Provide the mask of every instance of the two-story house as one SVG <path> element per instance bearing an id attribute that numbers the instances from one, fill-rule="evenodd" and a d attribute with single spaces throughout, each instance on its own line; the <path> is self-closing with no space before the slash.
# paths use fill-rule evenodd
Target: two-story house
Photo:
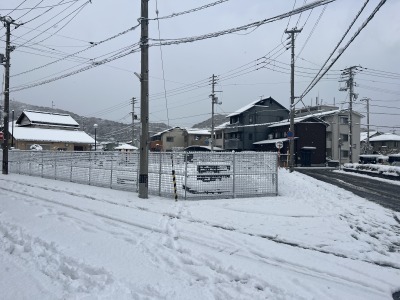
<path id="1" fill-rule="evenodd" d="M 268 129 L 268 124 L 288 119 L 289 115 L 289 110 L 287 109 L 271 97 L 263 99 L 257 100 L 228 115 L 229 123 L 224 129 L 224 150 L 231 150 L 239 151 L 248 150 L 255 150 L 254 142 L 255 142 L 267 139 Z"/>
<path id="2" fill-rule="evenodd" d="M 185 128 L 178 127 L 174 127 L 155 134 L 156 135 L 151 136 L 150 149 L 152 151 L 172 151 L 176 149 L 183 149 L 187 147 L 196 145 L 201 146 L 208 146 L 211 135 L 210 131 L 207 129 Z"/>
<path id="3" fill-rule="evenodd" d="M 340 157 L 340 163 L 345 163 L 350 161 L 350 147 L 352 147 L 352 156 L 351 160 L 354 162 L 358 161 L 360 153 L 360 121 L 363 115 L 353 110 L 352 113 L 352 145 L 350 145 L 350 140 L 349 136 L 350 132 L 350 117 L 348 109 L 339 109 L 338 107 L 325 105 L 319 105 L 315 106 L 303 108 L 296 111 L 296 117 L 311 115 L 319 118 L 329 124 L 326 130 L 326 157 L 330 159 L 339 161 Z"/>

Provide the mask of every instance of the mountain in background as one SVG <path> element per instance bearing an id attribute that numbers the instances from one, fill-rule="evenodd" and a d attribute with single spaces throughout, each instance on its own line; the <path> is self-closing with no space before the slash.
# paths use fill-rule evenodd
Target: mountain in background
<path id="1" fill-rule="evenodd" d="M 94 136 L 94 124 L 98 124 L 97 131 L 97 139 L 100 141 L 111 141 L 126 142 L 132 140 L 132 129 L 131 124 L 127 124 L 109 120 L 93 117 L 84 117 L 72 112 L 60 109 L 32 105 L 12 100 L 14 101 L 10 101 L 10 116 L 9 120 L 12 121 L 11 111 L 14 110 L 14 119 L 16 120 L 24 110 L 29 110 L 49 112 L 71 115 L 80 125 L 80 129 L 92 136 Z M 165 130 L 169 128 L 165 123 L 150 123 L 149 128 L 150 134 L 152 134 Z M 140 126 L 140 120 L 135 123 L 135 138 L 139 140 Z M 1 118 L 3 113 L 1 108 Z"/>
<path id="2" fill-rule="evenodd" d="M 132 131 L 131 124 L 124 123 L 93 117 L 85 117 L 72 112 L 60 109 L 40 106 L 33 105 L 13 100 L 14 101 L 10 101 L 10 116 L 9 120 L 12 121 L 11 111 L 14 110 L 14 120 L 17 120 L 18 118 L 24 110 L 29 110 L 67 114 L 71 115 L 80 125 L 80 129 L 94 137 L 94 124 L 98 124 L 97 131 L 97 139 L 100 141 L 107 141 L 124 142 L 131 141 L 132 137 L 131 133 Z M 171 128 L 164 123 L 149 123 L 149 129 L 150 135 Z M 230 120 L 225 115 L 217 114 L 214 117 L 214 121 L 215 127 L 216 127 Z M 210 118 L 202 122 L 193 125 L 192 128 L 211 128 L 211 118 Z M 135 123 L 135 138 L 139 141 L 140 127 L 140 120 Z M 1 107 L 0 112 L 1 121 L 3 121 L 3 110 Z"/>

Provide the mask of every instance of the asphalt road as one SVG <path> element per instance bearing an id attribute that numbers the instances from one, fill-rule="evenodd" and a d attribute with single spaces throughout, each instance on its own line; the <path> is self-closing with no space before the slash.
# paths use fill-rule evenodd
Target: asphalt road
<path id="1" fill-rule="evenodd" d="M 334 172 L 329 169 L 295 169 L 297 171 L 317 179 L 337 186 L 352 192 L 357 195 L 364 198 L 377 203 L 387 208 L 400 212 L 400 185 L 396 184 L 400 181 L 396 181 L 392 184 L 377 180 L 373 178 L 371 179 L 364 177 L 355 176 L 350 173 Z"/>

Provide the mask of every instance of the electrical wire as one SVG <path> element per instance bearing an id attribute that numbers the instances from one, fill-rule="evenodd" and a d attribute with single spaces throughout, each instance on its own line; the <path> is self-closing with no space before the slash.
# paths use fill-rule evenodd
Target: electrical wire
<path id="1" fill-rule="evenodd" d="M 44 8 L 55 7 L 67 4 L 73 2 L 77 2 L 82 0 L 72 0 L 65 2 L 66 3 L 53 5 L 39 7 L 29 8 L 24 8 L 8 9 L 0 9 L 0 11 L 10 10 L 14 11 L 23 10 L 40 9 Z M 28 0 L 24 0 L 22 4 L 27 1 Z"/>
<path id="2" fill-rule="evenodd" d="M 112 40 L 134 30 L 140 26 L 140 24 L 137 25 L 132 27 L 126 30 L 108 38 L 103 40 L 99 42 L 92 42 L 90 46 L 86 48 L 76 52 L 63 57 L 55 61 L 34 68 L 26 71 L 21 72 L 10 77 L 13 77 L 28 73 L 51 65 L 71 57 L 75 57 L 75 56 L 92 48 Z"/>
<path id="3" fill-rule="evenodd" d="M 228 1 L 230 0 L 221 0 L 205 5 L 195 8 L 185 11 L 177 13 L 173 13 L 173 14 L 167 16 L 159 17 L 157 13 L 157 17 L 152 19 L 147 19 L 150 20 L 159 20 L 171 18 L 194 12 L 208 8 Z"/>
<path id="4" fill-rule="evenodd" d="M 68 25 L 83 9 L 89 2 L 90 4 L 90 0 L 88 0 L 83 4 L 79 7 L 57 22 L 49 27 L 43 32 L 30 39 L 19 47 L 23 47 L 24 46 L 31 41 L 38 37 L 52 28 L 58 24 L 63 21 L 74 13 L 75 13 L 70 20 L 54 33 L 50 34 L 49 36 L 42 40 L 33 44 L 34 45 L 38 43 L 40 43 L 50 38 L 56 34 Z M 52 18 L 41 25 L 37 26 L 39 27 L 43 25 L 71 7 L 76 3 L 73 3 L 64 10 Z"/>
<path id="5" fill-rule="evenodd" d="M 337 0 L 318 0 L 311 3 L 288 12 L 269 18 L 248 24 L 234 28 L 226 29 L 221 31 L 210 33 L 204 35 L 188 37 L 184 38 L 166 39 L 159 40 L 157 39 L 148 39 L 159 43 L 149 44 L 149 47 L 153 46 L 164 45 L 175 45 L 183 43 L 189 43 L 201 40 L 218 37 L 224 35 L 246 30 L 251 28 L 256 27 L 277 21 L 300 13 L 325 4 L 330 3 Z"/>
<path id="6" fill-rule="evenodd" d="M 168 100 L 167 96 L 166 87 L 165 74 L 164 63 L 162 47 L 161 45 L 159 46 L 160 52 L 161 64 L 163 80 L 164 95 L 165 101 L 166 112 L 167 120 L 167 124 L 169 128 L 169 122 L 170 124 L 169 117 Z M 157 22 L 157 26 L 159 39 L 161 39 L 160 24 L 159 17 L 158 19 L 159 14 L 158 5 L 158 0 L 156 0 L 156 8 Z"/>
<path id="7" fill-rule="evenodd" d="M 343 50 L 327 68 L 323 71 L 326 65 L 339 47 L 342 42 L 349 32 L 350 30 L 365 8 L 369 1 L 370 0 L 366 0 L 361 8 L 345 32 L 342 37 L 334 48 L 334 49 L 323 64 L 321 68 L 317 73 L 314 78 L 307 87 L 300 97 L 299 101 L 297 101 L 297 102 L 301 101 L 303 97 L 307 95 L 308 93 L 328 71 L 330 68 L 336 61 L 341 55 L 344 51 L 349 45 L 349 43 L 347 44 Z M 360 29 L 364 28 L 366 24 L 364 25 L 363 23 L 364 26 L 360 28 L 358 32 L 350 41 L 350 43 L 351 43 L 361 30 Z M 383 0 L 384 2 L 387 0 Z"/>

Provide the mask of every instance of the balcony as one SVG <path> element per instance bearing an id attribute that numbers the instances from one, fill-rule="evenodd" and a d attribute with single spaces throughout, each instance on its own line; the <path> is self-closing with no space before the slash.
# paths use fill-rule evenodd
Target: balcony
<path id="1" fill-rule="evenodd" d="M 225 149 L 228 150 L 234 150 L 243 149 L 243 141 L 242 141 L 238 139 L 226 139 L 225 142 Z"/>

